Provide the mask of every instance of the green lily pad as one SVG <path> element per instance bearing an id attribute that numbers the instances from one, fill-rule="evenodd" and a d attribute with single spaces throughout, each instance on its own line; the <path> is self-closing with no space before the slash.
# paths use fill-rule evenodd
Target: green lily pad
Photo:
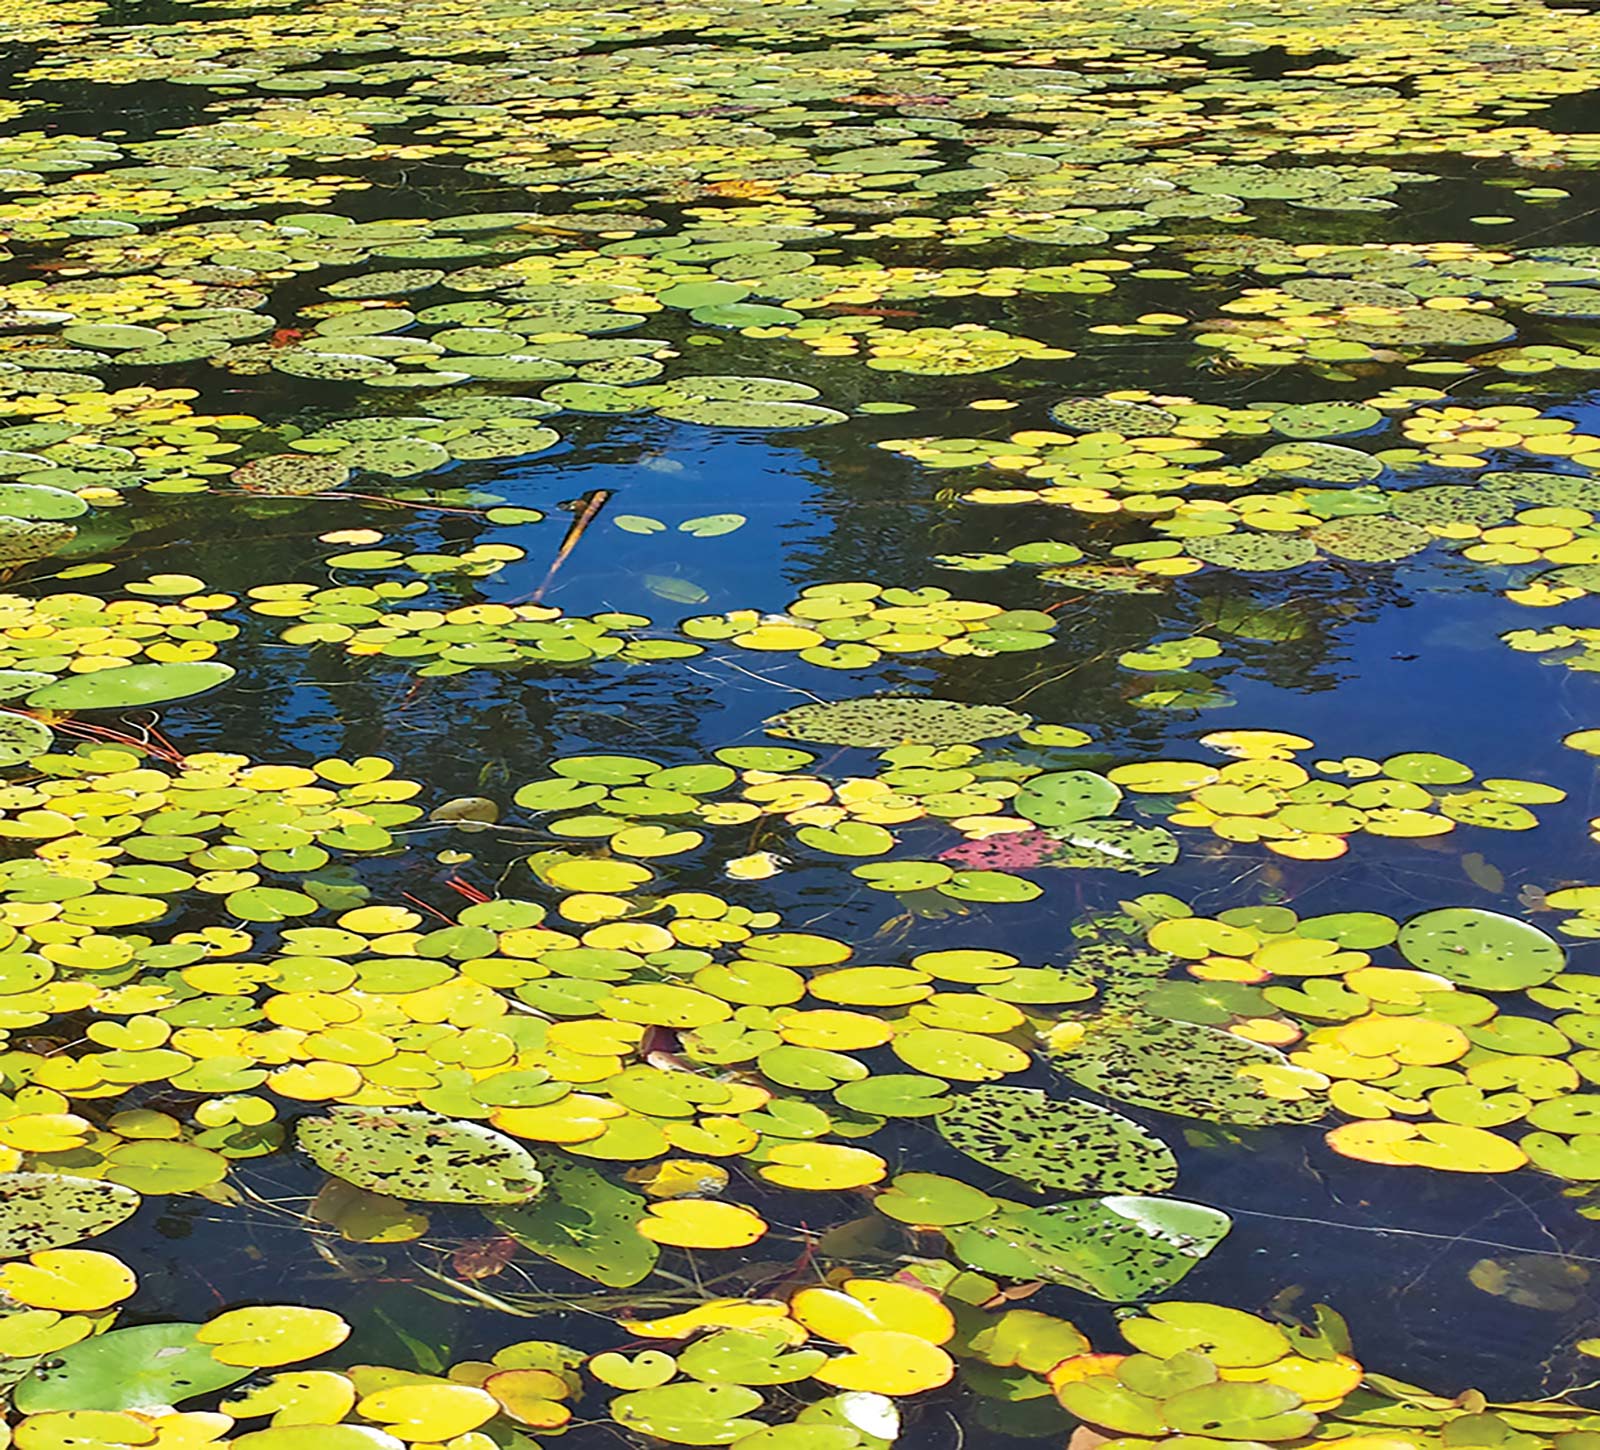
<path id="1" fill-rule="evenodd" d="M 427 1110 L 399 1108 L 382 1110 L 335 1105 L 326 1116 L 303 1118 L 296 1128 L 296 1143 L 321 1169 L 360 1188 L 420 1202 L 494 1204 L 521 1203 L 540 1192 L 544 1178 L 532 1157 L 517 1142 L 479 1123 L 452 1120 Z"/>
<path id="2" fill-rule="evenodd" d="M 1003 707 L 907 696 L 883 696 L 799 706 L 766 721 L 767 733 L 812 743 L 882 749 L 901 744 L 945 745 L 968 743 L 1012 734 L 1031 723 L 1031 717 Z"/>
<path id="3" fill-rule="evenodd" d="M 714 1385 L 780 1385 L 805 1381 L 826 1362 L 828 1355 L 820 1349 L 793 1349 L 788 1335 L 779 1329 L 754 1330 L 726 1329 L 697 1340 L 678 1356 L 678 1369 L 695 1380 Z"/>
<path id="4" fill-rule="evenodd" d="M 65 520 L 79 517 L 89 511 L 89 504 L 77 494 L 45 485 L 6 482 L 0 484 L 0 517 L 28 520 Z"/>
<path id="5" fill-rule="evenodd" d="M 1051 1100 L 1042 1090 L 985 1085 L 958 1096 L 938 1117 L 938 1127 L 947 1142 L 976 1161 L 1037 1188 L 1076 1193 L 1160 1193 L 1177 1182 L 1177 1162 L 1167 1145 L 1132 1120 L 1098 1104 L 1077 1100 Z"/>
<path id="6" fill-rule="evenodd" d="M 0 1258 L 17 1258 L 45 1249 L 68 1247 L 111 1230 L 131 1216 L 140 1207 L 140 1194 L 119 1184 L 52 1173 L 14 1172 L 0 1175 Z"/>
<path id="7" fill-rule="evenodd" d="M 877 1210 L 900 1222 L 916 1225 L 942 1228 L 973 1223 L 998 1211 L 998 1201 L 980 1190 L 958 1180 L 935 1174 L 921 1173 L 901 1173 L 873 1202 Z"/>
<path id="8" fill-rule="evenodd" d="M 1018 814 L 1045 827 L 1059 827 L 1094 818 L 1104 817 L 1115 811 L 1122 798 L 1121 789 L 1099 774 L 1080 769 L 1038 775 L 1029 780 L 1013 803 Z"/>
<path id="9" fill-rule="evenodd" d="M 743 1417 L 764 1404 L 762 1395 L 743 1385 L 680 1382 L 619 1395 L 610 1402 L 610 1416 L 621 1426 L 675 1445 L 726 1445 L 765 1428 L 761 1422 Z"/>
<path id="10" fill-rule="evenodd" d="M 222 1364 L 195 1336 L 202 1326 L 190 1323 L 166 1323 L 123 1328 L 70 1345 L 34 1369 L 15 1386 L 14 1405 L 25 1414 L 73 1410 L 155 1410 L 223 1389 L 251 1375 L 251 1368 Z"/>
<path id="11" fill-rule="evenodd" d="M 1270 423 L 1273 431 L 1293 439 L 1321 439 L 1363 432 L 1380 424 L 1385 416 L 1378 409 L 1366 404 L 1352 404 L 1331 402 L 1289 406 L 1273 412 Z"/>
<path id="12" fill-rule="evenodd" d="M 232 666 L 212 661 L 137 664 L 69 676 L 29 692 L 25 702 L 32 708 L 69 712 L 96 709 L 120 709 L 167 702 L 196 695 L 232 679 L 236 672 Z"/>
<path id="13" fill-rule="evenodd" d="M 1547 983 L 1564 970 L 1566 954 L 1560 944 L 1535 926 L 1500 914 L 1476 908 L 1444 908 L 1412 917 L 1401 926 L 1397 946 L 1409 964 L 1471 989 L 1495 992 L 1516 991 Z"/>

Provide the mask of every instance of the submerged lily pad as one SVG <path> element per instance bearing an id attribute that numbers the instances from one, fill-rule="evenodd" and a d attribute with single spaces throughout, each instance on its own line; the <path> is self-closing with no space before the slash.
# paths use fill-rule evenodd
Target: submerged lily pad
<path id="1" fill-rule="evenodd" d="M 639 1283 L 652 1272 L 660 1253 L 658 1246 L 637 1231 L 648 1210 L 644 1197 L 610 1181 L 597 1167 L 555 1156 L 547 1163 L 547 1192 L 532 1204 L 492 1209 L 489 1215 L 498 1227 L 520 1243 L 568 1269 L 612 1287 L 627 1288 Z"/>
<path id="2" fill-rule="evenodd" d="M 49 749 L 53 738 L 50 728 L 43 722 L 21 714 L 0 713 L 0 767 L 27 761 Z"/>

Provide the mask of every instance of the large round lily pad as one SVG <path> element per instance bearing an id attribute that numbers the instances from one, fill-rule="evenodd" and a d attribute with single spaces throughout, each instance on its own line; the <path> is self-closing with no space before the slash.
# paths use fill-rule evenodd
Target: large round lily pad
<path id="1" fill-rule="evenodd" d="M 1032 717 L 1002 706 L 970 704 L 948 700 L 903 696 L 886 696 L 802 705 L 767 720 L 768 734 L 815 743 L 880 749 L 902 744 L 943 745 L 970 743 L 1012 734 L 1031 723 Z"/>
<path id="2" fill-rule="evenodd" d="M 1013 803 L 1018 814 L 1044 827 L 1057 827 L 1109 815 L 1115 811 L 1122 798 L 1122 790 L 1103 776 L 1089 771 L 1073 770 L 1041 774 L 1028 781 Z"/>
<path id="3" fill-rule="evenodd" d="M 1063 1076 L 1083 1087 L 1130 1105 L 1208 1121 L 1246 1125 L 1313 1121 L 1322 1115 L 1322 1103 L 1313 1097 L 1287 1098 L 1270 1096 L 1257 1073 L 1286 1065 L 1280 1053 L 1229 1033 L 1198 1024 L 1140 1016 L 1091 1023 L 1081 1042 L 1051 1054 L 1052 1063 Z"/>
<path id="4" fill-rule="evenodd" d="M 76 1343 L 48 1358 L 17 1384 L 13 1401 L 21 1412 L 154 1410 L 226 1388 L 253 1373 L 249 1367 L 224 1364 L 195 1336 L 202 1326 L 191 1323 L 165 1323 L 122 1328 Z"/>
<path id="5" fill-rule="evenodd" d="M 1471 989 L 1483 991 L 1516 991 L 1548 982 L 1565 968 L 1565 954 L 1561 945 L 1538 928 L 1514 918 L 1477 908 L 1444 908 L 1415 916 L 1401 926 L 1397 945 L 1402 955 L 1414 966 Z"/>
<path id="6" fill-rule="evenodd" d="M 522 1203 L 538 1194 L 544 1179 L 533 1157 L 514 1140 L 477 1122 L 454 1120 L 423 1109 L 372 1109 L 339 1105 L 325 1116 L 302 1119 L 297 1128 L 297 1143 L 319 1168 L 360 1188 L 422 1202 L 494 1204 Z"/>

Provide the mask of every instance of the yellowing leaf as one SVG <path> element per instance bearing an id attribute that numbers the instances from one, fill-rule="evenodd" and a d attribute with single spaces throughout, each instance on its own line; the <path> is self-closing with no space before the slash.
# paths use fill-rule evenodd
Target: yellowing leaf
<path id="1" fill-rule="evenodd" d="M 618 1320 L 619 1326 L 629 1334 L 651 1338 L 678 1339 L 705 1328 L 764 1328 L 774 1325 L 792 1324 L 786 1305 L 779 1301 L 724 1299 L 709 1302 L 684 1312 L 651 1320 L 624 1318 Z M 799 1326 L 794 1326 L 797 1343 L 805 1336 Z"/>
<path id="2" fill-rule="evenodd" d="M 102 1310 L 131 1296 L 137 1286 L 133 1272 L 117 1258 L 101 1252 L 77 1249 L 50 1249 L 32 1253 L 26 1263 L 13 1262 L 0 1266 L 0 1290 L 17 1302 L 35 1308 L 74 1311 Z"/>
<path id="3" fill-rule="evenodd" d="M 1510 1172 L 1527 1164 L 1527 1156 L 1518 1145 L 1481 1128 L 1455 1124 L 1437 1123 L 1416 1124 L 1389 1119 L 1347 1123 L 1326 1133 L 1327 1144 L 1341 1155 L 1369 1162 L 1400 1166 L 1414 1165 L 1455 1172 L 1493 1173 Z"/>
<path id="4" fill-rule="evenodd" d="M 507 1415 L 520 1423 L 539 1429 L 555 1429 L 571 1419 L 571 1411 L 559 1401 L 565 1397 L 568 1387 L 563 1379 L 547 1370 L 535 1368 L 512 1368 L 490 1375 L 484 1380 L 482 1388 L 493 1396 Z"/>
<path id="5" fill-rule="evenodd" d="M 955 1319 L 936 1293 L 901 1282 L 858 1278 L 846 1281 L 840 1289 L 806 1288 L 795 1294 L 789 1303 L 792 1317 L 816 1335 L 850 1346 L 862 1333 L 886 1331 L 910 1335 L 934 1344 L 945 1344 L 955 1333 Z"/>
<path id="6" fill-rule="evenodd" d="M 289 1371 L 271 1376 L 264 1385 L 251 1389 L 236 1399 L 222 1402 L 223 1411 L 240 1419 L 271 1414 L 274 1426 L 305 1425 L 330 1425 L 339 1423 L 354 1406 L 356 1397 L 354 1386 L 346 1376 L 333 1371 Z"/>
<path id="7" fill-rule="evenodd" d="M 488 1391 L 467 1385 L 432 1383 L 397 1385 L 368 1394 L 357 1403 L 357 1414 L 378 1424 L 402 1441 L 442 1442 L 467 1433 L 493 1418 L 501 1410 L 498 1402 Z"/>
<path id="8" fill-rule="evenodd" d="M 677 1199 L 653 1203 L 646 1218 L 638 1226 L 638 1233 L 656 1242 L 685 1248 L 720 1249 L 745 1247 L 756 1242 L 767 1230 L 766 1222 L 752 1210 L 734 1204 L 693 1199 Z"/>
<path id="9" fill-rule="evenodd" d="M 213 1357 L 223 1364 L 254 1367 L 272 1367 L 319 1356 L 343 1343 L 351 1329 L 339 1315 L 327 1310 L 294 1306 L 259 1306 L 226 1311 L 207 1322 L 195 1334 L 198 1342 L 212 1346 Z"/>
<path id="10" fill-rule="evenodd" d="M 87 1410 L 45 1412 L 29 1416 L 18 1426 L 15 1442 L 20 1450 L 88 1450 L 92 1447 L 115 1447 L 152 1445 L 156 1437 L 151 1425 L 143 1418 L 122 1412 Z"/>
<path id="11" fill-rule="evenodd" d="M 866 1331 L 856 1336 L 848 1353 L 833 1360 L 814 1372 L 813 1378 L 841 1389 L 897 1396 L 912 1395 L 944 1385 L 954 1376 L 955 1363 L 945 1351 L 917 1336 L 887 1331 Z"/>
<path id="12" fill-rule="evenodd" d="M 829 1191 L 863 1187 L 882 1180 L 887 1175 L 887 1165 L 881 1157 L 866 1150 L 831 1143 L 806 1142 L 781 1144 L 772 1149 L 758 1171 L 762 1178 L 785 1187 L 814 1191 Z"/>

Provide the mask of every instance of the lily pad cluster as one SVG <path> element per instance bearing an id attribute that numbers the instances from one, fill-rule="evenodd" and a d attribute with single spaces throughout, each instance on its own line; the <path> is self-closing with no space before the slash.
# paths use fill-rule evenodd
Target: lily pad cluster
<path id="1" fill-rule="evenodd" d="M 212 671 L 218 681 L 233 671 L 219 663 L 199 673 L 174 667 L 215 660 L 222 645 L 239 637 L 238 626 L 217 616 L 238 603 L 232 595 L 206 592 L 203 582 L 191 576 L 168 575 L 133 582 L 124 596 L 108 599 L 65 591 L 41 597 L 0 595 L 0 691 L 8 699 L 69 709 L 59 698 L 101 689 L 107 706 L 138 702 L 137 694 L 125 701 L 116 697 L 116 679 L 129 680 L 128 668 L 142 668 L 152 680 L 173 682 L 171 690 L 147 695 L 148 699 L 170 699 L 194 692 Z M 70 687 L 45 689 L 61 678 L 73 681 Z M 181 688 L 191 677 L 197 682 L 192 688 Z M 116 671 L 111 681 L 94 679 Z"/>
<path id="2" fill-rule="evenodd" d="M 1260 842 L 1270 851 L 1297 859 L 1330 859 L 1344 854 L 1354 834 L 1415 839 L 1445 834 L 1459 825 L 1524 832 L 1539 825 L 1533 807 L 1565 800 L 1565 791 L 1537 781 L 1491 778 L 1478 781 L 1470 766 L 1432 752 L 1405 752 L 1378 761 L 1360 757 L 1316 761 L 1308 771 L 1294 756 L 1312 748 L 1310 740 L 1284 732 L 1239 730 L 1214 732 L 1200 742 L 1235 759 L 1223 765 L 1183 761 L 1132 763 L 1109 770 L 1107 780 L 1140 796 L 1177 797 L 1176 808 L 1164 817 L 1173 825 L 1203 827 L 1227 842 Z"/>
<path id="3" fill-rule="evenodd" d="M 1245 907 L 1202 918 L 1171 897 L 1148 897 L 1135 904 L 1154 918 L 1145 933 L 1149 947 L 1183 962 L 1191 982 L 1139 979 L 1129 990 L 1143 1013 L 1226 1032 L 1284 1050 L 1285 1066 L 1260 1081 L 1292 1101 L 1321 1104 L 1350 1120 L 1326 1133 L 1328 1145 L 1341 1155 L 1380 1164 L 1466 1173 L 1505 1173 L 1527 1166 L 1585 1185 L 1600 1176 L 1587 1119 L 1593 1082 L 1587 1018 L 1595 1000 L 1586 975 L 1569 970 L 1563 946 L 1531 923 L 1475 907 L 1427 910 L 1401 922 L 1375 912 L 1355 911 L 1302 919 L 1286 907 Z M 1580 890 L 1554 894 L 1567 910 L 1588 900 Z M 1396 954 L 1404 966 L 1374 960 L 1380 951 Z M 1090 1023 L 1082 1042 L 1093 1045 L 1097 1028 Z M 1067 1063 L 1079 1045 L 1067 1043 Z"/>
<path id="4" fill-rule="evenodd" d="M 518 667 L 535 664 L 568 668 L 611 657 L 633 662 L 681 659 L 701 654 L 704 646 L 680 640 L 637 637 L 651 625 L 648 617 L 618 612 L 568 617 L 557 607 L 531 604 L 465 604 L 436 609 L 404 607 L 407 601 L 429 592 L 425 579 L 318 587 L 308 584 L 264 584 L 248 591 L 252 613 L 294 621 L 282 630 L 285 642 L 301 646 L 331 645 L 354 657 L 380 656 L 405 663 L 423 677 L 455 676 L 474 669 Z M 370 551 L 344 558 L 343 568 L 384 570 L 415 562 L 415 557 Z M 424 572 L 434 572 L 432 558 L 445 556 L 423 556 Z M 491 553 L 483 562 L 502 563 Z M 455 569 L 467 560 L 455 555 Z"/>
<path id="5" fill-rule="evenodd" d="M 1591 1445 L 1600 1417 L 1564 1397 L 1496 1406 L 1457 1381 L 1436 1396 L 1359 1363 L 1340 1318 L 1168 1298 L 1187 1275 L 1230 1283 L 1231 1215 L 1186 1175 L 1191 1144 L 1220 1155 L 1290 1143 L 1324 1173 L 1545 1173 L 1585 1215 L 1600 1174 L 1600 1000 L 1581 952 L 1600 929 L 1592 872 L 1519 899 L 1559 924 L 1444 901 L 1355 910 L 1340 858 L 1357 835 L 1387 838 L 1379 864 L 1463 826 L 1531 832 L 1565 792 L 1426 752 L 1320 759 L 1309 736 L 1256 728 L 1211 733 L 1177 759 L 1150 712 L 1230 704 L 1207 663 L 1265 646 L 1280 664 L 1341 604 L 1449 581 L 1539 609 L 1600 593 L 1600 444 L 1571 404 L 1600 365 L 1600 248 L 1566 238 L 1586 214 L 1600 13 L 1503 0 L 1449 6 L 969 6 L 665 0 L 644 8 L 240 0 L 131 15 L 91 0 L 17 0 L 0 22 L 12 66 L 0 103 L 0 987 L 0 1439 L 24 1449 L 535 1450 L 559 1437 L 762 1450 L 881 1450 L 943 1434 L 1129 1450 L 1343 1444 L 1362 1450 Z M 787 606 L 652 623 L 610 605 L 639 533 L 688 548 L 761 517 L 707 559 L 776 546 Z M 1577 612 L 1505 642 L 1586 673 L 1600 648 Z M 847 699 L 782 693 L 761 653 L 874 676 Z M 877 580 L 926 578 L 927 556 L 951 571 L 997 574 L 1012 608 Z M 782 480 L 801 476 L 829 535 L 792 540 Z M 1128 733 L 1035 721 L 1083 714 L 1109 675 Z M 1180 863 L 1189 901 L 1154 891 L 1104 910 L 1105 893 Z M 1085 1298 L 1118 1307 L 1122 1349 L 1060 1316 Z M 186 1251 L 269 1226 L 264 1264 Z M 469 1312 L 470 1357 L 430 1339 L 442 1307 Z M 701 585 L 667 572 L 641 582 L 672 603 L 710 607 Z M 493 600 L 511 565 L 545 578 L 533 595 Z M 606 660 L 682 667 L 549 675 Z M 932 944 L 916 922 L 961 917 Z"/>
<path id="6" fill-rule="evenodd" d="M 904 656 L 930 652 L 957 656 L 1023 652 L 1048 647 L 1057 623 L 1050 614 L 1037 610 L 1004 610 L 1001 606 L 956 598 L 937 586 L 914 589 L 885 588 L 865 580 L 808 586 L 779 616 L 764 616 L 753 609 L 687 619 L 679 627 L 696 640 L 727 640 L 739 648 L 756 651 L 795 652 L 806 662 L 837 669 L 866 668 L 878 662 L 885 653 Z"/>

